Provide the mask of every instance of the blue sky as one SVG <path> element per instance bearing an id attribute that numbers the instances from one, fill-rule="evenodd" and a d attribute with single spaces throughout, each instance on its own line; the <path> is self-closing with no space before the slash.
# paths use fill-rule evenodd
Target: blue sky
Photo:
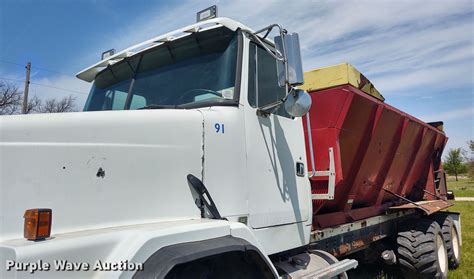
<path id="1" fill-rule="evenodd" d="M 0 4 L 0 77 L 18 81 L 24 79 L 24 67 L 10 63 L 24 64 L 28 61 L 33 62 L 31 94 L 44 98 L 65 96 L 71 94 L 77 97 L 78 108 L 82 108 L 91 84 L 76 80 L 73 74 L 99 60 L 102 51 L 112 48 L 119 50 L 149 38 L 194 22 L 195 12 L 216 3 L 219 8 L 219 15 L 236 19 L 255 29 L 277 22 L 292 31 L 300 33 L 305 70 L 345 62 L 351 63 L 368 77 L 386 98 L 386 102 L 425 121 L 444 120 L 446 132 L 450 138 L 448 148 L 465 147 L 468 140 L 474 138 L 474 2 L 461 0 L 444 1 L 438 0 L 364 1 L 205 1 L 45 0 L 3 0 Z M 22 88 L 22 82 L 13 80 Z M 71 91 L 52 88 L 65 88 Z"/>

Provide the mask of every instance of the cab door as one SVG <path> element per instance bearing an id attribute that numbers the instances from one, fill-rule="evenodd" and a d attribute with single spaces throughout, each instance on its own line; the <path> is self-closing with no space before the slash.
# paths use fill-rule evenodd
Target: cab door
<path id="1" fill-rule="evenodd" d="M 310 189 L 306 171 L 306 159 L 303 127 L 301 118 L 292 118 L 286 112 L 283 104 L 270 114 L 265 116 L 257 114 L 257 108 L 279 100 L 285 95 L 285 88 L 279 87 L 277 77 L 276 60 L 261 47 L 251 42 L 249 47 L 247 99 L 243 100 L 245 111 L 246 147 L 247 155 L 247 184 L 249 191 L 249 224 L 254 228 L 260 228 L 306 221 L 309 217 L 311 208 Z M 304 169 L 303 174 L 297 174 L 297 164 Z"/>

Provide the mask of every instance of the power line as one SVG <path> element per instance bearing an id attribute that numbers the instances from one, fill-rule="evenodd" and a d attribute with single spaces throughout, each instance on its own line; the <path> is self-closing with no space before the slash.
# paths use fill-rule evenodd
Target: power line
<path id="1" fill-rule="evenodd" d="M 74 76 L 76 75 L 71 73 L 67 73 L 51 70 L 47 69 L 34 66 L 32 68 L 37 70 L 44 71 L 48 72 L 55 73 L 67 76 Z"/>
<path id="2" fill-rule="evenodd" d="M 10 61 L 0 60 L 0 62 L 8 64 L 11 64 L 23 67 L 25 67 L 25 65 L 18 63 L 12 62 Z"/>
<path id="3" fill-rule="evenodd" d="M 74 74 L 70 73 L 58 72 L 60 71 L 46 69 L 41 67 L 33 66 L 30 68 L 42 71 L 44 71 L 59 74 L 67 76 L 74 76 Z M 10 64 L 22 67 L 26 67 L 24 66 L 26 65 L 18 63 L 4 60 L 0 60 L 1 63 Z"/>
<path id="4" fill-rule="evenodd" d="M 24 82 L 26 80 L 22 80 L 9 78 L 0 77 L 0 79 L 14 81 L 20 82 Z"/>
<path id="5" fill-rule="evenodd" d="M 87 93 L 79 91 L 72 90 L 58 87 L 48 85 L 40 84 L 39 84 L 35 82 L 29 82 L 32 84 L 45 87 L 53 88 L 55 89 L 67 91 L 75 93 L 88 95 L 90 93 Z"/>
<path id="6" fill-rule="evenodd" d="M 32 84 L 39 86 L 47 87 L 60 90 L 67 91 L 74 93 L 88 95 L 89 93 L 82 92 L 64 88 L 48 85 L 38 83 L 29 81 L 31 82 L 29 83 Z M 20 82 L 24 82 L 24 80 L 15 79 L 9 78 L 0 77 L 0 79 L 7 80 L 15 81 Z"/>
<path id="7" fill-rule="evenodd" d="M 70 92 L 80 94 L 88 95 L 88 93 L 78 91 L 49 85 L 42 84 L 30 81 L 29 83 L 32 84 L 39 86 L 47 87 L 51 88 Z M 34 66 L 33 65 L 32 69 L 35 69 L 64 75 L 69 76 L 73 75 L 74 74 L 69 74 L 56 71 L 43 68 Z M 25 65 L 18 63 L 10 61 L 2 60 L 0 60 L 1 63 L 3 63 L 15 65 L 23 67 L 25 67 Z M 0 77 L 0 79 L 7 80 L 9 80 L 19 82 L 24 82 L 24 80 L 14 79 L 10 78 Z"/>

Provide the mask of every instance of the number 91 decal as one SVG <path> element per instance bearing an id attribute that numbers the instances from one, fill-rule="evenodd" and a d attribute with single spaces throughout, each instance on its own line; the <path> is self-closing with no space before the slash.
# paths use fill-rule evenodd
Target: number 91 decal
<path id="1" fill-rule="evenodd" d="M 220 133 L 224 134 L 225 130 L 224 129 L 224 124 L 220 123 L 215 123 L 214 128 L 215 126 L 216 133 Z"/>

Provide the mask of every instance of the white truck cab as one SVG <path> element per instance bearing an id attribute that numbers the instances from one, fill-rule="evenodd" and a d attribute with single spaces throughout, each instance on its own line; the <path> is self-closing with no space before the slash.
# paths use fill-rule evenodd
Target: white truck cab
<path id="1" fill-rule="evenodd" d="M 239 22 L 218 17 L 214 6 L 198 13 L 197 23 L 151 39 L 117 53 L 113 50 L 103 52 L 101 61 L 78 73 L 77 77 L 93 84 L 83 112 L 73 113 L 0 116 L 0 278 L 277 278 L 347 278 L 346 271 L 359 265 L 353 256 L 360 260 L 400 265 L 402 276 L 420 278 L 448 278 L 448 269 L 459 266 L 462 240 L 460 213 L 440 211 L 451 206 L 442 192 L 446 193 L 444 174 L 439 167 L 442 143 L 435 149 L 433 143 L 447 140 L 443 131 L 435 131 L 441 122 L 427 124 L 394 109 L 363 90 L 366 86 L 381 96 L 362 74 L 344 64 L 326 68 L 325 86 L 311 92 L 312 96 L 296 87 L 304 83 L 298 35 L 287 31 L 276 23 L 255 32 Z M 336 119 L 339 114 L 325 108 L 334 104 L 317 98 L 341 93 L 348 95 L 346 101 L 338 101 L 346 109 L 359 107 L 348 100 L 356 97 L 377 110 L 354 110 L 354 115 L 393 115 L 392 127 L 408 127 L 410 121 L 439 138 L 422 142 L 431 143 L 434 154 L 424 153 L 434 162 L 412 153 L 400 153 L 406 167 L 402 167 L 391 160 L 372 162 L 383 146 L 393 156 L 401 143 L 402 133 L 387 140 L 374 136 L 362 150 L 371 159 L 344 163 L 350 166 L 359 165 L 372 177 L 386 177 L 389 164 L 413 175 L 416 185 L 404 184 L 403 188 L 415 186 L 424 191 L 424 196 L 397 194 L 384 187 L 383 179 L 375 179 L 361 192 L 380 190 L 378 205 L 353 208 L 356 191 L 361 184 L 349 181 L 335 192 L 336 173 L 342 174 L 339 137 L 319 137 L 314 150 L 327 152 L 327 159 L 319 157 L 317 163 L 326 162 L 318 171 L 314 159 L 310 119 Z M 369 121 L 367 126 L 322 126 L 352 132 L 383 131 Z M 336 199 L 339 211 L 324 210 L 320 203 Z M 310 185 L 321 177 L 327 185 L 327 192 Z M 344 147 L 350 146 L 357 137 L 346 136 Z M 279 31 L 273 41 L 267 38 L 273 29 Z M 438 191 L 439 195 L 422 188 L 423 183 Z M 316 105 L 310 118 L 308 113 L 313 99 Z M 328 130 L 316 128 L 316 135 L 324 135 Z M 348 80 L 334 88 L 336 80 Z M 386 193 L 392 196 L 381 206 Z M 304 135 L 303 115 L 308 134 Z M 382 163 L 384 168 L 371 168 Z"/>
<path id="2" fill-rule="evenodd" d="M 285 40 L 286 31 L 275 24 L 256 33 L 242 24 L 226 18 L 212 18 L 154 38 L 118 53 L 105 53 L 101 61 L 77 74 L 77 78 L 94 83 L 82 113 L 7 116 L 0 119 L 1 178 L 0 183 L 0 278 L 46 277 L 145 278 L 177 278 L 186 275 L 185 263 L 193 261 L 187 268 L 194 272 L 203 266 L 224 266 L 229 272 L 255 278 L 279 276 L 268 256 L 303 247 L 310 242 L 312 205 L 302 121 L 292 110 L 308 109 L 310 105 L 302 92 L 291 88 L 301 76 L 288 57 L 300 52 L 291 53 L 289 44 L 296 41 Z M 30 208 L 47 208 L 52 210 L 51 236 L 38 242 L 23 239 L 23 213 Z M 256 35 L 279 27 L 284 51 L 263 36 Z M 206 188 L 206 198 L 193 184 L 189 177 L 197 179 Z M 294 105 L 282 105 L 290 94 Z M 347 268 L 332 273 L 344 272 Z"/>

